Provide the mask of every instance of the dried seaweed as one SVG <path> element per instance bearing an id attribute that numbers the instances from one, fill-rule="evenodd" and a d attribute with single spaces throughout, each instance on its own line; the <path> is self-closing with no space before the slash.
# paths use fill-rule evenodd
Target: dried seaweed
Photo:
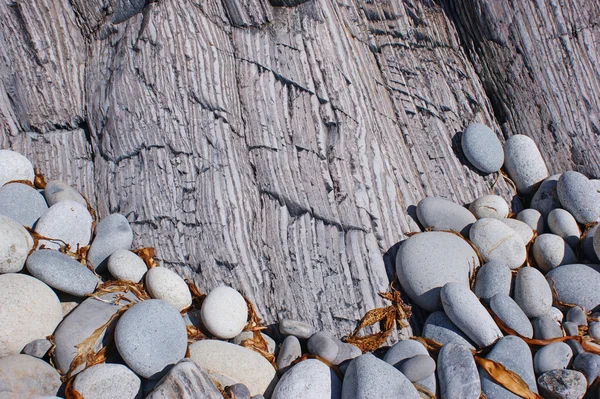
<path id="1" fill-rule="evenodd" d="M 495 382 L 511 392 L 526 399 L 543 399 L 541 396 L 530 390 L 526 382 L 516 373 L 508 369 L 503 365 L 495 361 L 474 355 L 474 358 L 477 365 L 486 371 Z"/>
<path id="2" fill-rule="evenodd" d="M 159 266 L 157 261 L 154 259 L 155 255 L 155 249 L 152 247 L 143 247 L 145 248 L 140 248 L 136 250 L 131 251 L 135 253 L 139 256 L 139 257 L 143 259 L 145 263 L 149 270 L 150 269 Z"/>

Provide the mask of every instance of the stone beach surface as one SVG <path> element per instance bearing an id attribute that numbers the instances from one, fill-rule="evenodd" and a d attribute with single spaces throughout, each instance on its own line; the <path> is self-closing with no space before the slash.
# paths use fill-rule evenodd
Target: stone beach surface
<path id="1" fill-rule="evenodd" d="M 283 318 L 274 326 L 264 328 L 251 305 L 237 288 L 223 284 L 204 294 L 174 271 L 163 266 L 148 251 L 131 249 L 135 239 L 128 216 L 114 213 L 98 219 L 79 190 L 58 179 L 34 189 L 34 167 L 24 156 L 9 150 L 0 150 L 0 373 L 0 397 L 117 398 L 342 399 L 439 397 L 444 398 L 516 398 L 521 397 L 578 398 L 600 394 L 594 381 L 600 374 L 600 315 L 594 312 L 600 310 L 600 234 L 595 224 L 600 218 L 600 195 L 596 181 L 571 170 L 550 176 L 535 142 L 525 135 L 510 136 L 504 146 L 490 127 L 476 123 L 467 128 L 460 143 L 471 167 L 486 175 L 504 168 L 527 209 L 511 209 L 511 201 L 492 193 L 481 195 L 468 205 L 437 197 L 424 198 L 416 205 L 416 218 L 424 230 L 401 241 L 395 259 L 397 281 L 391 282 L 390 295 L 399 290 L 402 295 L 394 298 L 392 325 L 411 321 L 407 305 L 426 317 L 418 338 L 395 340 L 387 332 L 352 334 L 342 338 L 314 328 L 310 322 Z M 511 370 L 524 384 L 519 388 L 496 377 Z"/>

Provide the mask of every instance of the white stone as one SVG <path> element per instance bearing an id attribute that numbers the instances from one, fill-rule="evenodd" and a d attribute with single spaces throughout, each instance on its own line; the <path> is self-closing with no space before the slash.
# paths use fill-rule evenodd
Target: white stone
<path id="1" fill-rule="evenodd" d="M 515 279 L 515 283 L 513 297 L 515 301 L 529 318 L 534 318 L 542 316 L 549 312 L 552 306 L 553 298 L 551 289 L 543 274 L 539 270 L 532 267 L 524 267 L 519 270 Z"/>
<path id="2" fill-rule="evenodd" d="M 34 231 L 45 237 L 62 241 L 56 241 L 40 240 L 39 244 L 51 249 L 59 249 L 63 243 L 69 244 L 71 251 L 75 252 L 79 246 L 79 248 L 83 247 L 89 244 L 91 238 L 92 218 L 87 208 L 75 201 L 61 201 L 50 207 L 46 213 L 39 218 Z"/>
<path id="3" fill-rule="evenodd" d="M 461 145 L 465 156 L 470 163 L 478 170 L 486 174 L 497 172 L 502 166 L 504 162 L 504 153 L 502 145 L 497 136 L 489 127 L 481 123 L 473 123 L 467 127 L 461 138 Z"/>
<path id="4" fill-rule="evenodd" d="M 146 286 L 151 297 L 164 300 L 170 303 L 180 311 L 190 306 L 192 302 L 192 297 L 188 286 L 182 278 L 174 272 L 164 267 L 155 267 L 147 271 L 145 278 Z"/>
<path id="5" fill-rule="evenodd" d="M 110 273 L 115 279 L 132 281 L 136 283 L 139 283 L 148 270 L 146 265 L 142 258 L 129 250 L 119 249 L 112 254 L 108 259 L 107 265 Z"/>
<path id="6" fill-rule="evenodd" d="M 57 180 L 52 180 L 47 183 L 44 191 L 44 195 L 49 207 L 61 201 L 69 200 L 77 202 L 87 207 L 87 203 L 84 197 L 74 188 L 65 182 Z"/>
<path id="7" fill-rule="evenodd" d="M 497 195 L 485 195 L 478 198 L 469 205 L 469 210 L 474 214 L 477 219 L 488 218 L 493 218 L 501 220 L 506 218 L 509 213 L 509 207 L 507 202 L 501 197 Z"/>
<path id="8" fill-rule="evenodd" d="M 587 177 L 580 173 L 572 171 L 567 171 L 562 174 L 558 180 L 557 187 L 557 193 L 563 208 L 570 212 L 577 221 L 582 224 L 588 224 L 594 222 L 600 218 L 600 196 Z"/>
<path id="9" fill-rule="evenodd" d="M 476 220 L 475 216 L 467 209 L 453 202 L 443 198 L 435 197 L 427 197 L 420 201 L 416 208 L 417 217 L 424 228 L 430 228 L 433 230 L 453 230 L 467 236 L 469 228 Z"/>
<path id="10" fill-rule="evenodd" d="M 517 216 L 517 219 L 529 225 L 531 229 L 539 234 L 544 233 L 544 220 L 540 212 L 535 209 L 530 208 L 522 210 Z"/>
<path id="11" fill-rule="evenodd" d="M 525 262 L 526 256 L 526 249 L 522 239 L 513 229 L 503 223 L 499 220 L 491 218 L 479 219 L 471 228 L 470 233 L 470 240 L 478 249 L 485 262 L 496 261 L 503 263 L 511 269 L 515 269 L 521 266 Z"/>
<path id="12" fill-rule="evenodd" d="M 539 268 L 545 273 L 561 265 L 576 263 L 577 259 L 572 249 L 559 235 L 548 234 L 542 234 L 535 239 L 533 246 L 533 252 L 534 258 Z"/>
<path id="13" fill-rule="evenodd" d="M 203 302 L 201 310 L 201 317 L 203 324 L 210 333 L 219 338 L 224 339 L 229 339 L 239 335 L 247 323 L 248 313 L 247 305 L 241 294 L 232 288 L 224 286 L 219 286 L 211 291 L 206 297 Z"/>
<path id="14" fill-rule="evenodd" d="M 321 361 L 314 359 L 308 359 L 297 364 L 285 373 L 277 385 L 272 395 L 271 399 L 341 399 L 342 383 L 335 373 L 326 365 Z"/>
<path id="15" fill-rule="evenodd" d="M 524 245 L 526 246 L 530 243 L 533 238 L 534 233 L 532 229 L 529 225 L 523 222 L 516 219 L 508 218 L 501 221 L 511 228 L 520 236 L 523 241 Z"/>
<path id="16" fill-rule="evenodd" d="M 551 232 L 563 238 L 568 245 L 572 248 L 575 248 L 579 241 L 581 236 L 581 232 L 575 219 L 567 210 L 556 208 L 549 213 L 547 220 L 548 226 Z"/>
<path id="17" fill-rule="evenodd" d="M 141 379 L 127 367 L 119 364 L 98 364 L 87 369 L 78 374 L 75 379 L 73 384 L 73 388 L 86 399 L 137 399 L 141 397 Z"/>
<path id="18" fill-rule="evenodd" d="M 532 139 L 524 135 L 515 135 L 508 138 L 504 146 L 505 158 L 504 166 L 517 188 L 518 192 L 524 195 L 530 195 L 534 193 L 538 183 L 542 181 L 548 177 L 548 171 L 546 165 L 536 144 Z"/>
<path id="19" fill-rule="evenodd" d="M 35 175 L 33 166 L 27 158 L 17 152 L 10 150 L 0 150 L 0 187 L 9 182 L 17 180 L 24 180 L 33 183 Z"/>
<path id="20" fill-rule="evenodd" d="M 13 220 L 6 216 L 0 214 L 0 274 L 5 273 L 15 273 L 21 271 L 27 258 L 29 252 L 32 248 L 33 244 L 33 240 L 30 235 L 23 227 Z"/>

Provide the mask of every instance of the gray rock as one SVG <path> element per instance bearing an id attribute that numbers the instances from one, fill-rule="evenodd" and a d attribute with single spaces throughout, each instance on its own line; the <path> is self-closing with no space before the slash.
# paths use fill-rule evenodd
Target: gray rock
<path id="1" fill-rule="evenodd" d="M 387 363 L 378 359 L 371 354 L 365 354 L 353 360 L 347 369 L 343 383 L 342 396 L 345 399 L 359 399 L 376 398 L 387 399 L 406 398 L 419 399 L 420 397 L 418 392 L 411 382 L 398 370 Z"/>
<path id="2" fill-rule="evenodd" d="M 537 184 L 548 177 L 548 170 L 536 144 L 532 139 L 524 135 L 514 135 L 507 139 L 504 147 L 505 155 L 505 161 L 504 166 L 516 186 L 519 193 L 523 195 L 529 195 L 533 194 Z"/>
<path id="3" fill-rule="evenodd" d="M 251 399 L 250 392 L 246 386 L 238 383 L 227 387 L 225 388 L 225 392 L 231 396 L 236 399 Z"/>
<path id="4" fill-rule="evenodd" d="M 557 193 L 563 208 L 570 212 L 577 221 L 582 224 L 588 224 L 596 221 L 600 216 L 600 196 L 586 176 L 578 172 L 572 171 L 567 171 L 562 174 L 557 183 Z"/>
<path id="5" fill-rule="evenodd" d="M 530 226 L 523 222 L 516 219 L 507 218 L 502 220 L 502 222 L 511 228 L 520 236 L 522 240 L 524 245 L 527 246 L 531 241 L 533 239 L 534 233 Z"/>
<path id="6" fill-rule="evenodd" d="M 321 357 L 331 362 L 332 364 L 337 365 L 346 360 L 359 356 L 362 352 L 357 347 L 343 342 L 334 337 L 330 334 L 325 332 L 317 332 L 311 336 L 307 343 L 307 348 L 310 353 Z"/>
<path id="7" fill-rule="evenodd" d="M 425 379 L 433 375 L 435 371 L 436 365 L 434 360 L 428 355 L 417 355 L 403 361 L 399 369 L 402 374 L 412 382 L 415 383 Z"/>
<path id="8" fill-rule="evenodd" d="M 502 166 L 504 162 L 504 152 L 501 144 L 496 134 L 486 125 L 479 123 L 473 123 L 467 127 L 461 138 L 461 145 L 465 156 L 470 163 L 478 170 L 486 174 L 497 172 Z"/>
<path id="9" fill-rule="evenodd" d="M 567 368 L 573 356 L 573 351 L 565 342 L 555 342 L 541 347 L 536 353 L 534 357 L 534 369 L 536 374 L 539 375 L 552 370 Z"/>
<path id="10" fill-rule="evenodd" d="M 109 272 L 115 279 L 122 280 L 127 280 L 139 283 L 148 270 L 146 265 L 142 258 L 128 250 L 122 249 L 118 249 L 110 255 L 107 261 L 107 267 Z"/>
<path id="11" fill-rule="evenodd" d="M 302 350 L 300 342 L 296 336 L 290 335 L 283 342 L 280 348 L 277 358 L 276 364 L 278 369 L 281 373 L 285 373 L 294 360 L 302 356 Z"/>
<path id="12" fill-rule="evenodd" d="M 114 338 L 116 346 L 120 355 L 130 368 L 139 375 L 147 378 L 154 379 L 162 377 L 167 368 L 185 357 L 187 346 L 187 333 L 185 324 L 178 310 L 164 300 L 151 299 L 136 304 L 126 311 L 120 318 L 116 326 Z"/>
<path id="13" fill-rule="evenodd" d="M 588 332 L 589 336 L 593 338 L 595 340 L 600 341 L 600 322 L 593 322 L 589 324 Z"/>
<path id="14" fill-rule="evenodd" d="M 562 302 L 577 305 L 587 311 L 592 310 L 600 304 L 600 290 L 597 289 L 600 285 L 600 266 L 596 265 L 573 264 L 561 266 L 550 271 L 546 276 L 547 280 L 554 288 L 558 300 Z"/>
<path id="15" fill-rule="evenodd" d="M 31 342 L 24 347 L 21 353 L 42 359 L 48 352 L 52 346 L 51 340 L 45 339 L 37 339 Z"/>
<path id="16" fill-rule="evenodd" d="M 551 176 L 544 180 L 533 197 L 529 207 L 536 210 L 545 218 L 553 209 L 562 207 L 558 196 L 557 189 L 558 180 L 562 174 L 557 174 L 552 176 Z"/>
<path id="17" fill-rule="evenodd" d="M 480 298 L 484 304 L 488 304 L 491 298 L 498 293 L 502 293 L 507 295 L 510 293 L 512 278 L 511 270 L 504 264 L 498 261 L 492 261 L 484 264 L 477 272 L 474 290 L 476 296 Z"/>
<path id="18" fill-rule="evenodd" d="M 530 390 L 536 393 L 538 392 L 536 382 L 533 366 L 531 351 L 528 345 L 521 339 L 515 336 L 506 336 L 498 341 L 486 358 L 502 364 L 506 368 L 518 374 L 527 384 Z M 519 399 L 520 397 L 512 393 L 494 381 L 485 370 L 481 370 L 480 375 L 482 391 L 488 398 L 501 399 Z"/>
<path id="19" fill-rule="evenodd" d="M 0 358 L 0 396 L 7 399 L 14 398 L 32 398 L 40 396 L 51 396 L 57 394 L 62 383 L 59 374 L 54 368 L 44 361 L 31 356 L 18 354 Z"/>
<path id="20" fill-rule="evenodd" d="M 469 210 L 477 219 L 490 218 L 501 220 L 506 218 L 509 213 L 509 207 L 507 202 L 501 197 L 497 195 L 485 195 L 478 198 L 469 205 Z"/>
<path id="21" fill-rule="evenodd" d="M 539 211 L 530 207 L 529 209 L 525 209 L 518 213 L 517 220 L 521 221 L 529 225 L 531 229 L 539 234 L 544 233 L 544 219 Z"/>
<path id="22" fill-rule="evenodd" d="M 106 261 L 111 254 L 120 249 L 130 250 L 133 240 L 133 233 L 128 221 L 122 214 L 111 214 L 101 220 L 96 227 L 95 232 L 95 236 L 88 253 L 88 260 L 94 267 L 97 273 L 105 272 L 107 268 Z"/>
<path id="23" fill-rule="evenodd" d="M 291 335 L 296 337 L 300 339 L 308 339 L 315 333 L 314 328 L 310 324 L 295 320 L 289 319 L 281 319 L 279 322 L 279 330 L 282 335 Z"/>
<path id="24" fill-rule="evenodd" d="M 521 266 L 524 262 L 526 258 L 526 248 L 520 236 L 512 229 L 499 220 L 491 218 L 483 218 L 474 223 L 469 234 L 471 242 L 477 247 L 481 255 L 486 262 L 495 261 L 501 262 L 510 268 L 515 269 Z"/>
<path id="25" fill-rule="evenodd" d="M 219 338 L 224 339 L 228 339 L 233 338 L 242 332 L 247 323 L 248 315 L 248 308 L 246 302 L 240 293 L 231 287 L 224 286 L 220 286 L 213 289 L 206 297 L 203 302 L 201 309 L 201 315 L 202 323 L 210 333 Z"/>
<path id="26" fill-rule="evenodd" d="M 453 202 L 443 198 L 437 197 L 427 197 L 420 201 L 417 206 L 416 210 L 419 221 L 424 228 L 431 228 L 434 230 L 452 230 L 460 233 L 464 236 L 468 236 L 468 232 L 471 226 L 476 220 L 475 216 L 467 209 Z"/>
<path id="27" fill-rule="evenodd" d="M 577 259 L 575 254 L 569 245 L 558 235 L 546 233 L 540 235 L 536 238 L 532 247 L 534 258 L 539 268 L 546 273 L 555 268 L 562 265 L 576 263 Z"/>
<path id="28" fill-rule="evenodd" d="M 47 204 L 43 196 L 35 189 L 25 184 L 18 183 L 6 184 L 0 188 L 0 214 L 7 216 L 14 220 L 20 224 L 31 228 L 48 208 Z"/>
<path id="29" fill-rule="evenodd" d="M 192 298 L 190 290 L 185 280 L 176 273 L 164 267 L 154 267 L 146 272 L 145 277 L 145 287 L 152 298 L 164 300 L 174 306 L 181 311 L 191 306 L 192 302 Z"/>
<path id="30" fill-rule="evenodd" d="M 22 270 L 30 250 L 33 244 L 33 240 L 27 231 L 15 221 L 5 215 L 0 215 L 0 274 L 7 273 L 16 273 Z"/>
<path id="31" fill-rule="evenodd" d="M 342 383 L 335 373 L 329 367 L 319 360 L 312 359 L 308 359 L 297 364 L 284 374 L 277 384 L 270 399 L 341 399 L 342 391 Z"/>
<path id="32" fill-rule="evenodd" d="M 33 182 L 35 175 L 33 166 L 27 158 L 19 153 L 14 151 L 5 149 L 6 150 L 0 150 L 0 187 L 11 181 L 22 180 Z"/>
<path id="33" fill-rule="evenodd" d="M 238 345 L 242 345 L 244 341 L 249 339 L 253 339 L 254 335 L 254 331 L 243 331 L 239 334 L 233 338 L 231 342 Z M 276 349 L 276 342 L 269 336 L 265 334 L 261 333 L 260 334 L 267 343 L 267 348 L 268 352 L 274 354 Z"/>
<path id="34" fill-rule="evenodd" d="M 585 375 L 587 379 L 587 383 L 588 387 L 600 376 L 600 356 L 592 353 L 585 352 L 577 355 L 574 359 L 573 364 L 573 368 L 580 371 Z"/>
<path id="35" fill-rule="evenodd" d="M 426 232 L 409 237 L 399 248 L 396 258 L 396 269 L 399 280 L 406 294 L 419 306 L 428 311 L 435 311 L 441 307 L 439 296 L 442 286 L 449 282 L 460 282 L 468 284 L 470 275 L 479 265 L 478 258 L 473 249 L 467 242 L 454 234 L 443 232 Z"/>
<path id="36" fill-rule="evenodd" d="M 562 326 L 567 336 L 575 336 L 579 335 L 579 331 L 578 327 L 575 323 L 571 322 L 565 321 Z M 568 340 L 564 342 L 569 345 L 572 350 L 574 357 L 584 352 L 584 350 L 581 345 L 577 340 Z"/>
<path id="37" fill-rule="evenodd" d="M 479 399 L 481 391 L 481 386 L 480 379 L 475 361 L 470 350 L 461 345 L 451 343 L 443 346 L 438 355 L 437 373 L 440 385 L 441 397 L 446 398 Z"/>
<path id="38" fill-rule="evenodd" d="M 474 345 L 471 341 L 447 316 L 443 311 L 439 311 L 430 314 L 424 324 L 422 335 L 426 338 L 433 340 L 443 345 L 454 343 L 464 346 L 470 349 L 475 349 Z"/>
<path id="39" fill-rule="evenodd" d="M 504 293 L 500 293 L 491 298 L 490 307 L 494 314 L 503 321 L 505 325 L 524 337 L 531 338 L 533 337 L 533 328 L 531 323 L 523 311 L 511 297 Z"/>
<path id="40" fill-rule="evenodd" d="M 585 311 L 579 307 L 576 306 L 569 309 L 566 315 L 566 319 L 567 321 L 576 323 L 579 326 L 587 326 L 588 324 L 587 319 L 587 315 Z"/>
<path id="41" fill-rule="evenodd" d="M 408 360 L 420 355 L 429 356 L 427 349 L 419 341 L 408 339 L 399 341 L 388 350 L 383 360 L 401 371 L 404 365 Z M 436 391 L 436 382 L 435 375 L 431 375 L 415 382 L 422 386 L 429 391 L 435 393 Z"/>
<path id="42" fill-rule="evenodd" d="M 86 399 L 101 399 L 110 398 L 133 399 L 141 398 L 142 394 L 141 389 L 141 379 L 125 366 L 118 364 L 105 364 L 107 363 L 93 366 L 83 371 L 76 376 L 72 387 L 77 391 Z"/>
<path id="43" fill-rule="evenodd" d="M 598 223 L 588 232 L 588 236 L 593 233 L 592 243 L 592 246 L 594 254 L 596 257 L 596 259 L 600 259 L 600 256 L 598 256 L 600 253 L 600 233 L 598 233 L 598 227 L 600 223 Z M 594 257 L 589 257 L 592 258 Z"/>
<path id="44" fill-rule="evenodd" d="M 534 331 L 534 339 L 549 339 L 561 337 L 563 336 L 563 332 L 560 324 L 555 321 L 548 313 L 542 316 L 534 319 L 532 323 Z"/>
<path id="45" fill-rule="evenodd" d="M 251 399 L 264 399 L 266 398 L 262 395 L 255 395 L 254 397 L 253 395 Z"/>
<path id="46" fill-rule="evenodd" d="M 206 399 L 222 399 L 223 397 L 206 372 L 195 363 L 189 359 L 183 359 L 174 366 L 156 385 L 152 391 L 145 399 L 170 399 L 174 398 L 183 399 L 195 399 L 199 398 Z"/>
<path id="47" fill-rule="evenodd" d="M 538 377 L 538 383 L 540 391 L 544 398 L 553 399 L 579 399 L 583 398 L 587 390 L 587 382 L 585 377 L 581 372 L 573 370 L 564 370 L 560 369 L 547 372 Z"/>
<path id="48" fill-rule="evenodd" d="M 362 351 L 357 347 L 348 343 L 343 342 L 338 340 L 339 349 L 338 354 L 333 364 L 335 365 L 339 365 L 346 361 L 350 360 L 362 355 Z"/>
<path id="49" fill-rule="evenodd" d="M 581 232 L 576 220 L 569 212 L 563 209 L 557 208 L 549 213 L 547 220 L 548 225 L 551 232 L 563 238 L 571 248 L 575 248 L 579 241 L 581 236 Z"/>
<path id="50" fill-rule="evenodd" d="M 534 318 L 542 316 L 547 313 L 552 306 L 553 297 L 551 289 L 543 274 L 538 270 L 532 267 L 523 267 L 518 271 L 515 282 L 513 298 L 529 318 Z"/>
<path id="51" fill-rule="evenodd" d="M 51 250 L 37 250 L 30 255 L 26 262 L 27 270 L 35 277 L 49 285 L 51 287 L 75 296 L 83 296 L 88 295 L 94 292 L 97 286 L 99 281 L 92 271 L 83 265 L 67 255 L 57 251 Z"/>
<path id="52" fill-rule="evenodd" d="M 87 207 L 87 203 L 84 197 L 74 188 L 65 182 L 57 180 L 52 180 L 47 183 L 44 189 L 44 195 L 48 205 L 51 206 L 61 201 L 65 201 L 66 200 L 78 202 L 82 205 Z"/>
<path id="53" fill-rule="evenodd" d="M 564 316 L 561 310 L 556 307 L 553 306 L 549 311 L 548 314 L 555 320 L 559 323 L 563 322 Z"/>
<path id="54" fill-rule="evenodd" d="M 63 244 L 68 244 L 73 252 L 80 248 L 88 245 L 91 238 L 92 218 L 87 208 L 79 203 L 74 201 L 61 201 L 50 207 L 39 219 L 35 227 L 35 231 L 42 236 L 55 240 L 40 240 L 40 245 L 44 245 L 46 248 L 58 250 Z"/>
<path id="55" fill-rule="evenodd" d="M 583 253 L 586 259 L 595 264 L 599 264 L 600 260 L 597 255 L 595 250 L 594 241 L 595 236 L 597 231 L 600 226 L 600 223 L 596 223 L 593 227 L 588 230 L 586 235 L 582 238 L 582 245 Z M 599 240 L 599 245 L 600 243 L 600 237 Z"/>

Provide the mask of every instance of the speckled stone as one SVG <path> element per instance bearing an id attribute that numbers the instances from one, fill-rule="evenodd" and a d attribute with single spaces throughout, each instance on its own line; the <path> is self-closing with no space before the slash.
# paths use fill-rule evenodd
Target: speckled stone
<path id="1" fill-rule="evenodd" d="M 16 273 L 22 270 L 29 252 L 33 245 L 33 240 L 30 234 L 17 222 L 6 216 L 0 214 L 0 274 L 7 273 Z"/>
<path id="2" fill-rule="evenodd" d="M 481 123 L 473 123 L 467 127 L 462 136 L 461 141 L 463 152 L 468 161 L 478 170 L 486 174 L 497 172 L 502 166 L 504 162 L 504 153 L 503 148 L 496 134 L 487 126 Z"/>
<path id="3" fill-rule="evenodd" d="M 575 219 L 568 211 L 558 208 L 551 211 L 548 216 L 547 221 L 550 231 L 555 234 L 561 237 L 573 248 L 578 244 L 581 236 L 581 232 Z"/>
<path id="4" fill-rule="evenodd" d="M 429 377 L 434 375 L 436 367 L 435 361 L 428 355 L 417 355 L 405 360 L 400 367 L 399 371 L 407 377 L 411 382 L 416 383 Z"/>
<path id="5" fill-rule="evenodd" d="M 0 150 L 0 187 L 11 181 L 22 180 L 28 181 L 32 183 L 35 177 L 33 165 L 31 163 L 26 157 L 17 152 L 5 149 L 6 150 Z"/>
<path id="6" fill-rule="evenodd" d="M 572 322 L 576 323 L 579 326 L 587 326 L 588 324 L 587 319 L 587 315 L 585 311 L 579 307 L 576 306 L 571 308 L 567 311 L 566 318 L 566 320 Z"/>
<path id="7" fill-rule="evenodd" d="M 70 245 L 71 251 L 76 251 L 78 247 L 80 248 L 88 245 L 91 238 L 92 218 L 87 208 L 77 202 L 71 201 L 61 201 L 50 207 L 39 219 L 35 227 L 35 231 L 39 234 L 45 237 L 60 240 L 56 241 L 40 240 L 40 244 L 50 249 L 59 249 L 63 242 Z"/>
<path id="8" fill-rule="evenodd" d="M 314 328 L 310 324 L 295 320 L 289 319 L 283 319 L 278 322 L 279 330 L 282 335 L 291 335 L 296 337 L 300 339 L 308 339 L 315 333 Z"/>
<path id="9" fill-rule="evenodd" d="M 29 355 L 40 359 L 44 357 L 52 347 L 53 344 L 48 339 L 44 338 L 45 339 L 38 339 L 34 340 L 25 346 L 21 352 L 23 354 Z"/>
<path id="10" fill-rule="evenodd" d="M 118 249 L 107 259 L 107 266 L 108 270 L 115 279 L 132 281 L 136 283 L 140 282 L 148 270 L 146 265 L 142 258 L 128 250 L 122 249 Z"/>
<path id="11" fill-rule="evenodd" d="M 535 142 L 530 138 L 524 135 L 514 135 L 507 139 L 504 147 L 505 155 L 504 167 L 515 184 L 519 193 L 523 195 L 532 195 L 538 183 L 542 181 L 548 177 L 548 171 L 545 163 Z"/>
<path id="12" fill-rule="evenodd" d="M 524 337 L 531 338 L 533 337 L 533 328 L 531 323 L 525 314 L 515 301 L 510 296 L 505 293 L 498 293 L 490 300 L 490 308 L 494 313 L 505 325 Z"/>
<path id="13" fill-rule="evenodd" d="M 284 373 L 294 360 L 302 356 L 302 350 L 300 342 L 296 336 L 290 335 L 283 342 L 281 346 L 278 354 L 276 363 L 277 367 L 280 372 Z"/>
<path id="14" fill-rule="evenodd" d="M 222 339 L 230 339 L 240 334 L 247 323 L 248 315 L 248 309 L 245 301 L 241 294 L 234 289 L 226 286 L 220 286 L 215 288 L 207 295 L 202 304 L 201 313 L 202 322 L 209 332 L 215 336 Z"/>
<path id="15" fill-rule="evenodd" d="M 551 339 L 561 337 L 563 336 L 563 332 L 561 327 L 559 323 L 554 320 L 551 315 L 547 314 L 534 319 L 532 323 L 534 331 L 534 339 Z"/>
<path id="16" fill-rule="evenodd" d="M 443 345 L 450 343 L 455 343 L 466 347 L 470 349 L 475 349 L 474 345 L 471 341 L 448 317 L 443 311 L 438 311 L 430 314 L 424 324 L 422 335 L 426 338 L 431 339 Z"/>
<path id="17" fill-rule="evenodd" d="M 490 218 L 501 220 L 507 218 L 509 211 L 509 207 L 507 202 L 501 197 L 497 195 L 485 195 L 478 198 L 469 205 L 469 210 L 474 214 L 477 219 Z"/>
<path id="18" fill-rule="evenodd" d="M 585 377 L 581 372 L 573 370 L 564 370 L 560 369 L 547 372 L 538 377 L 538 383 L 540 391 L 544 398 L 553 399 L 579 399 L 583 398 L 587 390 L 587 382 Z"/>
<path id="19" fill-rule="evenodd" d="M 532 249 L 535 261 L 540 269 L 545 273 L 546 273 L 555 268 L 562 265 L 576 263 L 577 261 L 575 254 L 569 245 L 558 235 L 546 233 L 538 236 L 535 240 Z"/>
<path id="20" fill-rule="evenodd" d="M 573 356 L 573 352 L 569 346 L 563 342 L 553 342 L 540 348 L 536 353 L 534 357 L 534 369 L 536 374 L 539 375 L 552 370 L 567 368 Z"/>
<path id="21" fill-rule="evenodd" d="M 155 267 L 147 271 L 145 277 L 146 287 L 149 293 L 152 298 L 164 300 L 174 306 L 180 311 L 192 305 L 192 298 L 191 293 L 187 284 L 181 277 L 174 272 L 164 267 Z"/>
<path id="22" fill-rule="evenodd" d="M 502 222 L 511 228 L 520 236 L 522 240 L 524 245 L 527 246 L 531 241 L 533 239 L 534 233 L 530 226 L 523 222 L 516 219 L 506 218 L 508 219 L 502 219 Z"/>
<path id="23" fill-rule="evenodd" d="M 13 399 L 37 398 L 41 396 L 48 396 L 57 395 L 61 384 L 60 374 L 50 365 L 44 361 L 27 355 L 18 355 L 18 354 L 0 358 L 0 396 L 4 399 Z"/>
<path id="24" fill-rule="evenodd" d="M 600 376 L 600 356 L 592 353 L 584 352 L 576 356 L 573 362 L 572 367 L 580 371 L 585 375 L 587 379 L 588 387 Z"/>
<path id="25" fill-rule="evenodd" d="M 558 300 L 564 303 L 568 303 L 578 305 L 587 311 L 591 310 L 600 305 L 600 290 L 597 289 L 600 285 L 600 266 L 596 265 L 572 264 L 558 267 L 550 271 L 546 276 L 547 280 L 553 284 Z"/>
<path id="26" fill-rule="evenodd" d="M 86 399 L 104 399 L 109 398 L 132 399 L 137 399 L 141 398 L 141 379 L 136 375 L 127 367 L 119 364 L 105 364 L 107 363 L 93 366 L 83 371 L 76 376 L 73 384 L 73 388 Z"/>
<path id="27" fill-rule="evenodd" d="M 591 322 L 588 329 L 588 334 L 595 340 L 596 340 L 600 341 L 600 322 Z"/>
<path id="28" fill-rule="evenodd" d="M 503 223 L 499 220 L 491 218 L 483 218 L 474 223 L 469 234 L 471 242 L 477 247 L 481 255 L 486 262 L 494 261 L 498 261 L 503 263 L 511 269 L 515 269 L 521 266 L 525 262 L 526 256 L 526 249 L 522 239 L 515 231 Z"/>
<path id="29" fill-rule="evenodd" d="M 116 251 L 120 249 L 130 250 L 133 240 L 133 233 L 128 221 L 122 214 L 111 214 L 100 221 L 96 227 L 95 232 L 95 236 L 88 253 L 88 261 L 94 266 L 96 273 L 102 273 L 107 270 L 106 259 Z"/>
<path id="30" fill-rule="evenodd" d="M 442 399 L 444 398 L 479 399 L 481 391 L 481 386 L 479 374 L 474 359 L 470 350 L 461 345 L 451 343 L 443 346 L 438 355 L 437 371 Z"/>
<path id="31" fill-rule="evenodd" d="M 467 209 L 453 202 L 443 198 L 435 197 L 427 197 L 419 202 L 416 210 L 419 221 L 424 228 L 430 228 L 434 230 L 452 230 L 460 233 L 464 236 L 468 236 L 468 232 L 471 226 L 476 220 L 475 216 Z"/>
<path id="32" fill-rule="evenodd" d="M 317 332 L 311 336 L 307 343 L 307 348 L 309 353 L 320 356 L 335 365 L 338 365 L 344 361 L 359 356 L 362 352 L 357 347 L 343 342 L 327 332 Z"/>
<path id="33" fill-rule="evenodd" d="M 557 193 L 563 208 L 570 212 L 577 221 L 582 224 L 586 224 L 594 222 L 600 217 L 600 196 L 586 176 L 578 172 L 568 171 L 562 174 L 558 181 L 557 188 Z"/>
<path id="34" fill-rule="evenodd" d="M 562 207 L 558 196 L 557 189 L 558 180 L 562 174 L 557 174 L 551 176 L 544 180 L 533 197 L 529 207 L 536 210 L 545 218 L 553 209 Z"/>
<path id="35" fill-rule="evenodd" d="M 539 234 L 544 233 L 544 219 L 539 211 L 534 209 L 530 208 L 529 209 L 525 209 L 518 213 L 517 219 L 527 224 L 531 229 Z"/>
<path id="36" fill-rule="evenodd" d="M 383 360 L 401 371 L 404 369 L 406 370 L 405 363 L 416 356 L 425 356 L 429 357 L 429 354 L 426 348 L 419 341 L 408 339 L 398 341 L 388 350 Z M 435 375 L 432 374 L 419 380 L 413 381 L 431 392 L 436 392 L 437 383 L 436 382 Z M 413 376 L 415 379 L 420 376 Z"/>
<path id="37" fill-rule="evenodd" d="M 540 271 L 532 267 L 524 267 L 519 270 L 515 279 L 515 283 L 513 297 L 515 301 L 529 318 L 534 318 L 542 316 L 546 314 L 552 306 L 553 300 L 551 288 Z"/>
<path id="38" fill-rule="evenodd" d="M 47 204 L 43 196 L 35 189 L 25 184 L 17 183 L 12 183 L 0 187 L 0 213 L 11 218 L 20 224 L 31 228 L 48 208 Z"/>
<path id="39" fill-rule="evenodd" d="M 510 269 L 504 264 L 498 261 L 486 262 L 479 270 L 478 269 L 474 288 L 474 292 L 485 304 L 489 304 L 490 299 L 495 295 L 499 293 L 509 294 L 511 289 L 512 275 Z"/>
<path id="40" fill-rule="evenodd" d="M 65 182 L 57 180 L 52 180 L 47 183 L 44 189 L 44 195 L 47 202 L 48 206 L 52 206 L 58 202 L 68 200 L 77 202 L 82 205 L 87 207 L 87 203 L 84 197 L 74 188 Z"/>
<path id="41" fill-rule="evenodd" d="M 308 359 L 297 364 L 284 374 L 274 389 L 271 399 L 341 399 L 342 391 L 342 382 L 333 371 L 321 361 L 314 359 Z"/>

